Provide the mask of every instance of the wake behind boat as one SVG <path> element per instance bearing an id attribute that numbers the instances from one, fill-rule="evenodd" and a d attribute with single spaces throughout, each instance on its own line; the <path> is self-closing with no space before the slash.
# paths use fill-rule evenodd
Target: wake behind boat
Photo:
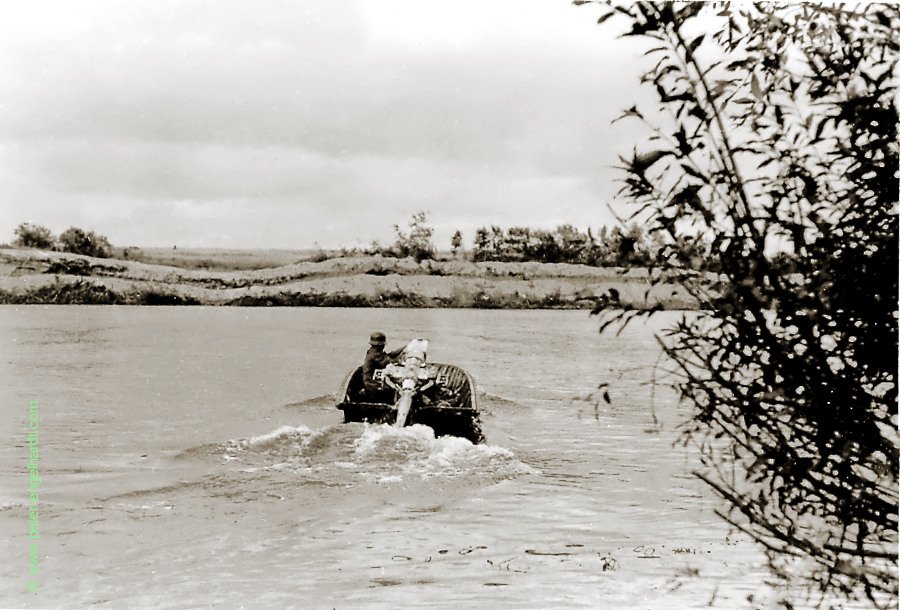
<path id="1" fill-rule="evenodd" d="M 400 426 L 418 424 L 430 426 L 437 436 L 451 435 L 465 438 L 476 444 L 484 441 L 477 404 L 476 387 L 473 378 L 464 370 L 456 365 L 424 362 L 424 349 L 421 358 L 407 357 L 402 364 L 392 364 L 381 370 L 375 372 L 372 382 L 364 384 L 363 367 L 356 367 L 344 380 L 336 396 L 338 408 L 344 412 L 344 422 L 386 423 Z M 415 345 L 413 341 L 407 349 L 413 354 Z"/>

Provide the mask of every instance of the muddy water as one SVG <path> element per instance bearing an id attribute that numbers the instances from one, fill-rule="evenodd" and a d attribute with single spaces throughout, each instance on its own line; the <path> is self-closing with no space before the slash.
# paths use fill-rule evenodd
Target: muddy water
<path id="1" fill-rule="evenodd" d="M 653 334 L 667 320 L 602 337 L 584 311 L 515 311 L 67 307 L 0 307 L 2 428 L 8 440 L 0 449 L 0 528 L 7 548 L 1 569 L 0 605 L 34 607 L 173 607 L 262 605 L 305 607 L 631 607 L 636 608 L 741 607 L 766 595 L 760 550 L 732 533 L 715 514 L 716 500 L 690 473 L 696 457 L 674 445 L 678 424 L 690 414 L 669 389 L 649 384 L 659 353 Z M 414 336 L 430 339 L 430 359 L 461 365 L 472 373 L 481 387 L 485 444 L 478 446 L 416 426 L 401 430 L 361 424 L 343 425 L 329 395 L 365 352 L 367 334 L 376 328 L 387 332 L 390 347 Z M 27 429 L 29 400 L 40 408 L 39 590 L 28 593 Z M 584 399 L 602 382 L 609 382 L 611 403 Z"/>

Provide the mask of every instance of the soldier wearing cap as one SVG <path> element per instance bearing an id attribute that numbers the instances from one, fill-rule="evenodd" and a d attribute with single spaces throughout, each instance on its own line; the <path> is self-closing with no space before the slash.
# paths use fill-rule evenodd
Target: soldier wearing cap
<path id="1" fill-rule="evenodd" d="M 363 365 L 363 381 L 366 392 L 376 395 L 383 390 L 383 386 L 373 378 L 375 371 L 382 369 L 393 362 L 400 355 L 404 348 L 402 348 L 389 352 L 385 352 L 386 338 L 385 333 L 376 331 L 370 334 L 370 346 L 366 353 Z"/>

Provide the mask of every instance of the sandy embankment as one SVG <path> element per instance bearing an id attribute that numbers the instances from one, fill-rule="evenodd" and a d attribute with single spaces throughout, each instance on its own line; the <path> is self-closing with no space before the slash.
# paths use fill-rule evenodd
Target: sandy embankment
<path id="1" fill-rule="evenodd" d="M 186 269 L 114 259 L 100 259 L 65 253 L 15 248 L 0 249 L 0 303 L 94 303 L 147 304 L 392 306 L 515 308 L 589 308 L 612 288 L 619 292 L 622 304 L 644 309 L 661 304 L 666 309 L 696 308 L 697 303 L 683 287 L 671 284 L 650 286 L 647 271 L 640 269 L 614 269 L 565 264 L 434 261 L 415 262 L 411 259 L 396 259 L 377 257 L 337 258 L 319 262 L 306 262 L 253 271 L 222 272 Z"/>

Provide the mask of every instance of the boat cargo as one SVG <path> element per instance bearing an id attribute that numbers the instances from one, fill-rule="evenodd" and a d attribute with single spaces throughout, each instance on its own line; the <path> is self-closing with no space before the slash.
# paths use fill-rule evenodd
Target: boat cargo
<path id="1" fill-rule="evenodd" d="M 455 436 L 465 438 L 476 444 L 484 441 L 478 409 L 475 382 L 463 368 L 450 364 L 428 363 L 415 372 L 416 379 L 428 379 L 426 383 L 392 387 L 390 365 L 387 372 L 377 370 L 374 380 L 377 390 L 364 387 L 362 366 L 358 367 L 346 376 L 336 396 L 337 408 L 343 411 L 345 423 L 362 422 L 397 425 L 399 416 L 403 421 L 400 425 L 421 424 L 432 428 L 436 436 Z M 398 368 L 399 373 L 406 372 Z"/>

